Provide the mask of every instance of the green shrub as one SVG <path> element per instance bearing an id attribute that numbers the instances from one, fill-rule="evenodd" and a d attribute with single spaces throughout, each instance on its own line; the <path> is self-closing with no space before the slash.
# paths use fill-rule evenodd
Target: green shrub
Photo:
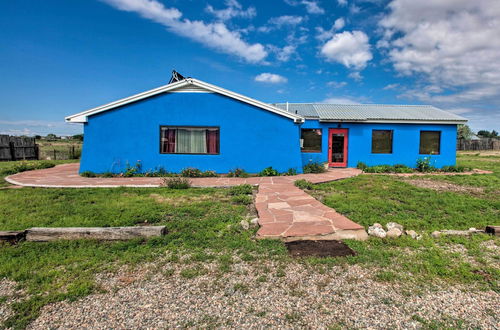
<path id="1" fill-rule="evenodd" d="M 243 169 L 239 168 L 235 168 L 235 169 L 229 171 L 227 175 L 229 177 L 238 177 L 245 178 L 249 177 L 249 174 Z"/>
<path id="2" fill-rule="evenodd" d="M 459 166 L 456 165 L 452 166 L 443 166 L 441 169 L 441 171 L 446 172 L 459 172 L 457 173 L 464 172 L 470 170 L 470 169 L 463 166 Z"/>
<path id="3" fill-rule="evenodd" d="M 33 170 L 50 168 L 55 166 L 55 164 L 51 162 L 46 161 L 34 162 L 22 161 L 20 162 L 15 162 L 13 166 L 5 168 L 5 169 L 1 171 L 2 175 L 10 175 L 15 174 L 21 172 Z"/>
<path id="4" fill-rule="evenodd" d="M 313 189 L 313 184 L 310 182 L 304 179 L 301 179 L 296 181 L 295 180 L 294 185 L 297 187 L 304 190 L 306 189 L 310 190 Z"/>
<path id="5" fill-rule="evenodd" d="M 169 177 L 163 179 L 163 183 L 162 185 L 172 189 L 185 189 L 190 188 L 191 184 L 191 183 L 187 178 L 181 177 Z"/>
<path id="6" fill-rule="evenodd" d="M 115 174 L 111 172 L 105 172 L 100 175 L 104 178 L 108 178 L 115 177 Z"/>
<path id="7" fill-rule="evenodd" d="M 202 177 L 202 171 L 196 168 L 190 167 L 183 169 L 180 174 L 181 174 L 182 177 L 191 177 L 193 178 L 198 177 Z"/>
<path id="8" fill-rule="evenodd" d="M 279 176 L 279 172 L 278 171 L 274 169 L 271 166 L 264 169 L 260 172 L 259 171 L 259 176 Z"/>
<path id="9" fill-rule="evenodd" d="M 363 171 L 364 171 L 369 167 L 363 162 L 359 161 L 357 164 L 357 168 Z"/>
<path id="10" fill-rule="evenodd" d="M 287 176 L 292 176 L 297 175 L 297 172 L 295 168 L 291 168 L 289 169 L 285 172 L 282 173 L 282 175 Z"/>
<path id="11" fill-rule="evenodd" d="M 253 190 L 253 188 L 251 185 L 247 184 L 241 184 L 243 185 L 239 185 L 231 187 L 228 191 L 229 195 L 245 195 L 252 194 Z"/>
<path id="12" fill-rule="evenodd" d="M 303 167 L 303 172 L 306 173 L 323 173 L 327 171 L 322 163 L 314 162 L 310 162 Z"/>
<path id="13" fill-rule="evenodd" d="M 207 171 L 202 172 L 202 176 L 205 177 L 216 177 L 218 176 L 216 172 L 211 170 L 207 170 Z"/>
<path id="14" fill-rule="evenodd" d="M 377 165 L 375 166 L 367 167 L 364 171 L 367 173 L 391 173 L 395 172 L 395 170 L 393 166 L 387 165 Z"/>
<path id="15" fill-rule="evenodd" d="M 393 166 L 395 174 L 396 173 L 411 173 L 415 170 L 403 164 L 397 164 Z"/>
<path id="16" fill-rule="evenodd" d="M 97 175 L 97 174 L 91 171 L 85 171 L 79 174 L 81 175 L 79 176 L 91 178 L 92 177 L 96 177 Z"/>
<path id="17" fill-rule="evenodd" d="M 416 170 L 420 172 L 429 172 L 434 171 L 437 169 L 435 167 L 431 165 L 431 157 L 425 157 L 417 159 L 416 166 Z"/>
<path id="18" fill-rule="evenodd" d="M 247 205 L 252 204 L 253 200 L 252 196 L 250 195 L 235 195 L 231 197 L 231 201 L 234 203 L 238 204 Z"/>

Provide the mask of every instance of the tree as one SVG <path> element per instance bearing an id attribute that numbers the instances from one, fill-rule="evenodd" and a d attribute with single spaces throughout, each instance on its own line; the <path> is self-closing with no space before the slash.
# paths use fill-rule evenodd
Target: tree
<path id="1" fill-rule="evenodd" d="M 75 134 L 77 135 L 73 135 L 72 138 L 72 139 L 80 141 L 83 141 L 84 137 L 83 134 Z"/>
<path id="2" fill-rule="evenodd" d="M 47 134 L 46 139 L 49 140 L 56 140 L 57 138 L 58 137 L 54 134 L 50 133 L 51 134 Z"/>
<path id="3" fill-rule="evenodd" d="M 40 140 L 42 137 L 40 135 L 36 135 L 34 136 L 36 140 Z"/>
<path id="4" fill-rule="evenodd" d="M 457 135 L 459 139 L 463 139 L 468 140 L 473 136 L 473 132 L 472 131 L 468 125 L 462 124 L 464 125 L 458 125 L 458 128 Z"/>
<path id="5" fill-rule="evenodd" d="M 490 134 L 491 137 L 498 137 L 498 135 L 499 135 L 497 131 L 493 130 L 492 131 Z"/>
<path id="6" fill-rule="evenodd" d="M 490 137 L 490 132 L 486 130 L 479 130 L 477 134 L 479 137 L 488 138 Z"/>

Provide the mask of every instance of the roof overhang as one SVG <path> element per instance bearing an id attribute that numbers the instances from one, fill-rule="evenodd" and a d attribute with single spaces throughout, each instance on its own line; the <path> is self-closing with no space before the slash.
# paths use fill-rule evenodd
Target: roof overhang
<path id="1" fill-rule="evenodd" d="M 169 84 L 125 98 L 91 109 L 69 116 L 65 117 L 65 122 L 80 123 L 85 123 L 88 121 L 88 117 L 96 114 L 142 100 L 160 94 L 170 92 L 211 92 L 220 94 L 274 113 L 291 119 L 296 123 L 304 123 L 304 117 L 286 111 L 274 106 L 240 94 L 219 87 L 193 78 L 187 78 L 187 79 Z"/>

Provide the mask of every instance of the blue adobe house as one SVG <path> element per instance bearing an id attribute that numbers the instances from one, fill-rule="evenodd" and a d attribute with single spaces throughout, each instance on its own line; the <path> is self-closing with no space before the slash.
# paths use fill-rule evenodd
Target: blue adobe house
<path id="1" fill-rule="evenodd" d="M 178 172 L 187 167 L 195 167 L 201 170 L 213 170 L 219 173 L 226 173 L 233 168 L 242 168 L 251 173 L 259 172 L 266 167 L 271 166 L 281 172 L 294 168 L 300 173 L 304 165 L 310 162 L 328 163 L 332 167 L 355 167 L 360 160 L 368 165 L 399 164 L 415 167 L 417 159 L 430 156 L 434 166 L 454 165 L 456 161 L 456 140 L 457 124 L 465 123 L 466 119 L 431 106 L 411 105 L 351 105 L 303 103 L 297 104 L 268 104 L 199 80 L 180 76 L 164 86 L 67 117 L 65 121 L 84 124 L 84 144 L 79 172 L 90 171 L 97 173 L 110 172 L 122 172 L 128 164 L 135 165 L 139 160 L 144 171 L 162 168 L 172 172 Z"/>

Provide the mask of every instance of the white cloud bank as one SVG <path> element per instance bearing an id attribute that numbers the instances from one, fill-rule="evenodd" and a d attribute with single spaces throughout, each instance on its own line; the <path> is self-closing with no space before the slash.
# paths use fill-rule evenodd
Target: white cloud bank
<path id="1" fill-rule="evenodd" d="M 319 6 L 318 1 L 310 0 L 299 0 L 301 1 L 293 0 L 285 0 L 286 3 L 292 6 L 304 5 L 306 10 L 309 14 L 324 14 L 325 10 Z"/>
<path id="2" fill-rule="evenodd" d="M 268 54 L 263 45 L 259 43 L 251 44 L 242 39 L 240 33 L 229 30 L 227 26 L 222 22 L 210 23 L 206 23 L 202 21 L 194 21 L 187 19 L 181 19 L 182 14 L 177 8 L 167 8 L 161 3 L 155 0 L 101 0 L 119 10 L 136 13 L 145 18 L 163 25 L 170 31 L 177 34 L 195 41 L 221 52 L 237 56 L 251 63 L 256 63 L 264 61 Z M 233 14 L 219 14 L 223 17 L 227 17 Z"/>
<path id="3" fill-rule="evenodd" d="M 320 52 L 328 61 L 341 63 L 348 68 L 356 70 L 360 70 L 364 69 L 369 61 L 373 58 L 370 48 L 368 36 L 362 31 L 345 31 L 341 33 L 334 34 L 332 38 L 323 45 Z"/>
<path id="4" fill-rule="evenodd" d="M 258 82 L 269 83 L 273 84 L 286 83 L 288 80 L 284 77 L 280 75 L 271 73 L 262 73 L 258 75 L 257 75 L 254 80 Z"/>
<path id="5" fill-rule="evenodd" d="M 500 0 L 418 0 L 393 0 L 389 5 L 390 11 L 379 23 L 384 32 L 384 38 L 377 44 L 381 48 L 386 48 L 395 70 L 404 75 L 415 75 L 424 80 L 424 86 L 416 86 L 414 90 L 406 93 L 423 101 L 447 104 L 457 104 L 463 102 L 487 101 L 500 104 L 500 14 Z"/>

